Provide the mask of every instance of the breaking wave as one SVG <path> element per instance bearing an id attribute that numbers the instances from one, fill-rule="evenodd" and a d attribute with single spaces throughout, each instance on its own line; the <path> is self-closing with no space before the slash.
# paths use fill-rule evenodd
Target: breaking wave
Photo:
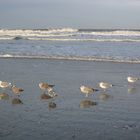
<path id="1" fill-rule="evenodd" d="M 140 30 L 103 30 L 85 29 L 80 29 L 66 28 L 62 28 L 60 29 L 36 29 L 32 30 L 22 29 L 0 29 L 0 40 L 19 40 L 23 39 L 32 40 L 40 40 L 57 41 L 84 41 L 103 42 L 140 42 Z"/>
<path id="2" fill-rule="evenodd" d="M 140 63 L 140 30 L 104 30 L 84 29 L 61 28 L 63 29 L 36 29 L 32 30 L 22 29 L 0 29 L 0 58 L 28 58 L 47 59 L 74 60 L 97 61 L 120 62 L 136 63 Z"/>

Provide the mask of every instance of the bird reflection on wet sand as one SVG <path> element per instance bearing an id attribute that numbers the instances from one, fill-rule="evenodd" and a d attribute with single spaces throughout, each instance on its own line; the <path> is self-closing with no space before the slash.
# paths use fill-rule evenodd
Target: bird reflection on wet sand
<path id="1" fill-rule="evenodd" d="M 22 100 L 18 98 L 14 98 L 13 100 L 12 98 L 12 104 L 15 105 L 19 104 L 23 104 Z"/>
<path id="2" fill-rule="evenodd" d="M 53 101 L 54 98 L 48 94 L 44 93 L 42 94 L 41 94 L 40 98 L 42 99 L 40 100 L 44 100 L 48 101 L 49 100 L 48 104 L 48 108 L 51 109 L 53 109 L 57 107 L 56 103 Z"/>
<path id="3" fill-rule="evenodd" d="M 109 99 L 111 96 L 109 94 L 105 93 L 101 93 L 99 96 L 99 99 L 104 101 Z"/>
<path id="4" fill-rule="evenodd" d="M 135 93 L 137 92 L 135 91 L 137 91 L 135 87 L 129 87 L 128 89 L 128 93 L 132 93 L 130 94 Z"/>
<path id="5" fill-rule="evenodd" d="M 44 93 L 43 94 L 42 93 L 40 97 L 41 99 L 42 100 L 46 100 L 54 98 L 49 95 Z"/>
<path id="6" fill-rule="evenodd" d="M 6 93 L 0 93 L 0 100 L 8 100 L 9 99 L 9 95 Z"/>
<path id="7" fill-rule="evenodd" d="M 95 102 L 89 99 L 84 99 L 86 100 L 82 100 L 80 103 L 80 108 L 89 108 L 93 106 L 97 105 L 97 102 Z"/>
<path id="8" fill-rule="evenodd" d="M 53 109 L 57 107 L 56 103 L 52 102 L 49 102 L 48 107 L 49 109 Z"/>

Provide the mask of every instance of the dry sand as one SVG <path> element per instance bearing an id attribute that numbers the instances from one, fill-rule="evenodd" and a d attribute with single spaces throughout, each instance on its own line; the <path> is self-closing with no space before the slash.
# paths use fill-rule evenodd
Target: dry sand
<path id="1" fill-rule="evenodd" d="M 7 81 L 15 84 L 19 87 L 21 87 L 25 90 L 20 97 L 16 97 L 9 89 L 0 92 L 6 92 L 9 96 L 9 98 L 3 99 L 0 100 L 0 140 L 37 140 L 41 139 L 50 140 L 72 140 L 70 139 L 83 140 L 131 140 L 140 139 L 140 80 L 134 86 L 127 84 L 126 77 L 130 74 L 140 76 L 140 64 L 119 63 L 105 62 L 79 61 L 54 60 L 40 59 L 4 59 L 0 58 L 0 80 Z M 80 85 L 85 85 L 99 88 L 97 84 L 101 81 L 106 81 L 115 85 L 117 85 L 107 90 L 104 94 L 109 94 L 109 98 L 105 99 L 100 98 L 104 98 L 103 91 L 101 90 L 92 95 L 87 98 L 81 93 L 79 89 Z M 51 84 L 55 84 L 55 90 L 58 94 L 57 98 L 45 100 L 41 98 L 42 93 L 38 86 L 41 81 L 50 83 Z"/>

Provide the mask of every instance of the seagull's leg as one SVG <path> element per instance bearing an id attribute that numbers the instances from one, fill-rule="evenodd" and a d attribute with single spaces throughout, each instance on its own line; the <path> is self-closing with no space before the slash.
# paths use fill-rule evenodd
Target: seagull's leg
<path id="1" fill-rule="evenodd" d="M 105 92 L 106 92 L 106 89 L 102 90 Z"/>
<path id="2" fill-rule="evenodd" d="M 87 99 L 88 95 L 88 94 L 86 94 L 85 96 Z"/>
<path id="3" fill-rule="evenodd" d="M 19 94 L 16 96 L 20 98 L 20 94 Z"/>

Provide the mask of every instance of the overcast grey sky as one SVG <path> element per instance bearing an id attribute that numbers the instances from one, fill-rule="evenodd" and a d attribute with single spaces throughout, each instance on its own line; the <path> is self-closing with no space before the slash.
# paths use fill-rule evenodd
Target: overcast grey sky
<path id="1" fill-rule="evenodd" d="M 140 29 L 140 0 L 0 0 L 0 28 L 58 28 L 62 27 L 83 28 L 115 28 Z"/>

